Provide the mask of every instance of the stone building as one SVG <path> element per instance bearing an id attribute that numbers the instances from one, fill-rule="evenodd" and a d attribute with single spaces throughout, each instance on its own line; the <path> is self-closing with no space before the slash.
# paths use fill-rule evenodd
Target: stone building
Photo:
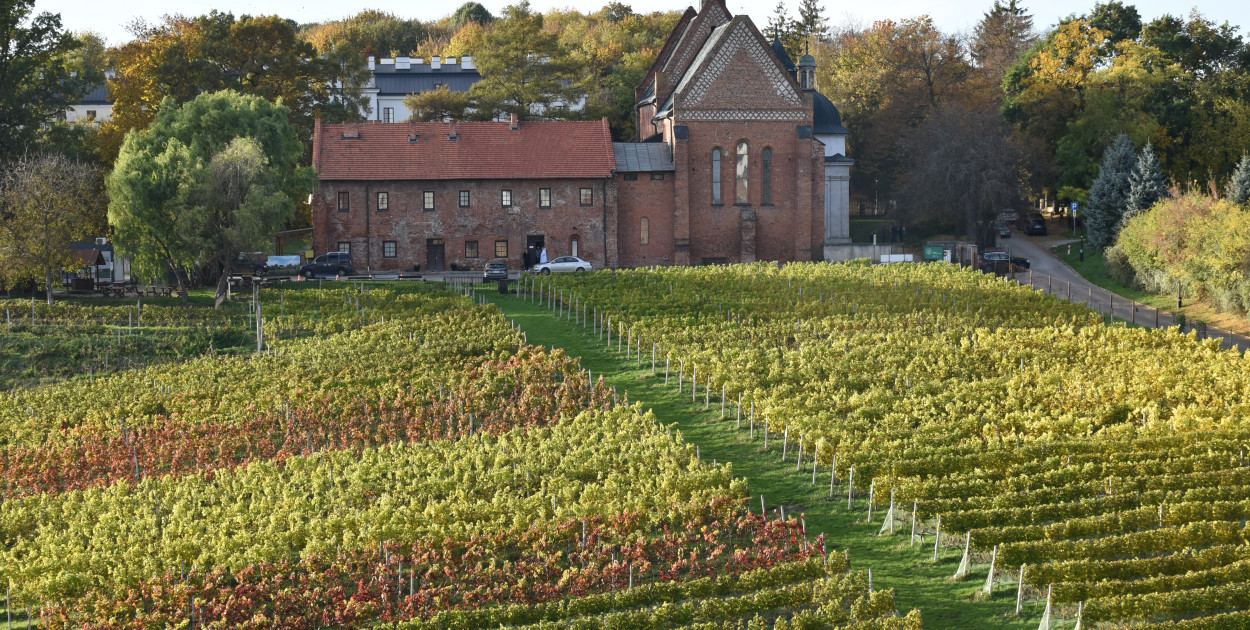
<path id="1" fill-rule="evenodd" d="M 806 54 L 795 66 L 779 42 L 768 42 L 747 16 L 731 16 L 722 0 L 706 0 L 700 10 L 686 10 L 636 93 L 639 137 L 630 142 L 611 142 L 607 122 L 480 122 L 317 125 L 313 157 L 321 182 L 313 201 L 314 247 L 318 251 L 350 249 L 359 269 L 476 268 L 498 258 L 518 266 L 524 248 L 545 244 L 550 256 L 573 254 L 591 261 L 596 267 L 709 264 L 763 260 L 837 260 L 849 253 L 849 158 L 845 157 L 845 135 L 836 107 L 816 90 L 814 58 Z"/>

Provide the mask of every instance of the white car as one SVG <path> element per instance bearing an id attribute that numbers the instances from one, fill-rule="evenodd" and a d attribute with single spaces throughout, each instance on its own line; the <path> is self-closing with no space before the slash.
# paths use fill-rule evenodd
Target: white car
<path id="1" fill-rule="evenodd" d="M 591 270 L 593 266 L 589 262 L 574 256 L 560 256 L 546 263 L 540 263 L 534 267 L 534 272 L 547 275 L 553 272 L 582 272 Z"/>

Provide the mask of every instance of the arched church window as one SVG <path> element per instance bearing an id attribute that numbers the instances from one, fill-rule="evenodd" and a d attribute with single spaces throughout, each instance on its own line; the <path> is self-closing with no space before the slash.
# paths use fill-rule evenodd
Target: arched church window
<path id="1" fill-rule="evenodd" d="M 718 147 L 713 149 L 712 154 L 712 204 L 718 204 L 722 203 L 721 190 L 721 170 L 722 154 L 721 149 Z"/>
<path id="2" fill-rule="evenodd" d="M 642 217 L 640 221 L 640 244 L 645 246 L 649 244 L 649 219 L 646 217 Z"/>
<path id="3" fill-rule="evenodd" d="M 735 199 L 736 203 L 749 203 L 748 187 L 749 167 L 749 147 L 746 141 L 742 141 L 738 143 L 736 153 L 736 178 Z"/>
<path id="4" fill-rule="evenodd" d="M 762 177 L 761 200 L 761 204 L 768 204 L 772 203 L 771 192 L 772 192 L 771 169 L 773 153 L 771 147 L 766 147 L 762 153 Z"/>

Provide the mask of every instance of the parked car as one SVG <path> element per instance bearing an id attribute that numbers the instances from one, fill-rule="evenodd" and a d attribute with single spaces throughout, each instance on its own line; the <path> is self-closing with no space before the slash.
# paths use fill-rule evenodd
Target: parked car
<path id="1" fill-rule="evenodd" d="M 1005 266 L 1009 263 L 1019 268 L 1024 269 L 1030 268 L 1030 262 L 1028 258 L 1009 256 L 1007 252 L 1000 250 L 990 250 L 982 252 L 980 256 L 981 262 L 981 266 L 983 270 L 993 270 L 1000 265 Z"/>
<path id="2" fill-rule="evenodd" d="M 506 280 L 508 277 L 508 270 L 506 264 L 501 262 L 491 262 L 486 265 L 484 272 L 483 278 L 488 281 L 493 280 Z"/>
<path id="3" fill-rule="evenodd" d="M 1018 220 L 1019 214 L 1017 211 L 1008 209 L 1009 210 L 1004 210 L 998 213 L 997 220 L 1010 223 Z"/>
<path id="4" fill-rule="evenodd" d="M 1031 213 L 1021 217 L 1017 221 L 1017 228 L 1029 235 L 1047 235 L 1047 229 L 1044 217 L 1039 213 Z"/>
<path id="5" fill-rule="evenodd" d="M 344 252 L 330 252 L 316 257 L 313 261 L 300 267 L 299 274 L 307 279 L 320 274 L 335 275 L 354 275 L 355 271 L 351 259 L 350 253 Z"/>
<path id="6" fill-rule="evenodd" d="M 554 259 L 546 263 L 540 263 L 534 267 L 534 272 L 547 275 L 553 272 L 580 272 L 592 270 L 592 266 L 589 262 L 574 256 L 562 256 Z"/>
<path id="7" fill-rule="evenodd" d="M 268 255 L 262 252 L 244 252 L 239 254 L 233 267 L 235 273 L 246 276 L 249 275 L 260 277 L 265 276 L 268 271 Z"/>
<path id="8" fill-rule="evenodd" d="M 1002 220 L 993 222 L 992 226 L 1000 238 L 1011 238 L 1011 231 L 1008 222 Z"/>

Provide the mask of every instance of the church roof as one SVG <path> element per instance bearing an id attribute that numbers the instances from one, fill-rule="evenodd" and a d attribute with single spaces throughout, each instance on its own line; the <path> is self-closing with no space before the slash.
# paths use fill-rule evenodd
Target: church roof
<path id="1" fill-rule="evenodd" d="M 774 33 L 774 38 L 771 44 L 771 48 L 780 61 L 785 68 L 792 76 L 797 72 L 797 68 L 788 54 L 777 33 Z"/>
<path id="2" fill-rule="evenodd" d="M 817 135 L 848 134 L 849 132 L 842 124 L 839 112 L 830 100 L 818 91 L 812 91 L 813 99 L 813 133 Z"/>
<path id="3" fill-rule="evenodd" d="M 675 171 L 675 167 L 670 150 L 668 145 L 663 143 L 629 143 L 615 142 L 613 148 L 616 164 L 617 173 L 640 172 Z"/>
<path id="4" fill-rule="evenodd" d="M 606 178 L 616 169 L 608 122 L 605 118 L 597 121 L 558 121 L 522 122 L 513 130 L 508 122 L 367 123 L 322 124 L 318 119 L 314 136 L 313 162 L 321 180 L 408 180 Z"/>

